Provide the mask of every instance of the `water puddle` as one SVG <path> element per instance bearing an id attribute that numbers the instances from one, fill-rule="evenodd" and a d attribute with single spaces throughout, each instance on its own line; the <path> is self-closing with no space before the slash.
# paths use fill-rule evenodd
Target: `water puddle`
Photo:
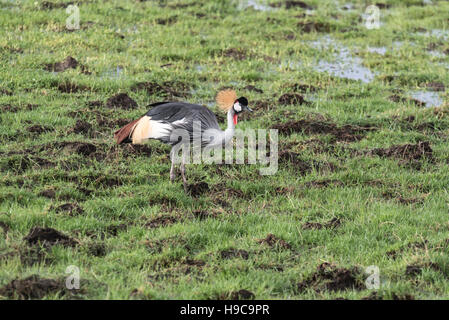
<path id="1" fill-rule="evenodd" d="M 331 60 L 320 59 L 313 68 L 315 71 L 322 72 L 326 72 L 336 77 L 359 81 L 366 83 L 370 82 L 374 79 L 375 75 L 371 70 L 363 65 L 363 61 L 361 58 L 352 56 L 350 49 L 338 43 L 333 39 L 327 36 L 320 40 L 311 42 L 312 47 L 325 51 L 333 49 Z"/>
<path id="2" fill-rule="evenodd" d="M 120 78 L 122 75 L 124 68 L 120 66 L 118 66 L 114 69 L 110 69 L 100 74 L 100 77 L 103 78 Z"/>
<path id="3" fill-rule="evenodd" d="M 438 51 L 432 50 L 427 52 L 429 53 L 428 54 L 433 57 L 438 58 L 444 58 L 446 55 L 443 53 Z"/>
<path id="4" fill-rule="evenodd" d="M 426 37 L 433 37 L 444 40 L 449 40 L 449 30 L 438 29 L 434 29 L 429 31 L 428 31 L 420 34 Z"/>
<path id="5" fill-rule="evenodd" d="M 440 95 L 436 92 L 417 90 L 419 91 L 414 91 L 410 92 L 410 96 L 413 98 L 425 103 L 426 107 L 437 107 L 442 105 L 444 101 L 443 100 Z"/>
<path id="6" fill-rule="evenodd" d="M 240 10 L 244 10 L 250 8 L 251 8 L 257 11 L 261 11 L 265 12 L 269 11 L 273 11 L 276 9 L 268 5 L 268 1 L 264 0 L 241 0 L 243 1 L 238 1 L 238 3 L 237 8 Z"/>
<path id="7" fill-rule="evenodd" d="M 375 53 L 381 55 L 385 55 L 387 50 L 387 48 L 385 47 L 369 47 L 368 46 L 367 51 L 371 53 Z"/>

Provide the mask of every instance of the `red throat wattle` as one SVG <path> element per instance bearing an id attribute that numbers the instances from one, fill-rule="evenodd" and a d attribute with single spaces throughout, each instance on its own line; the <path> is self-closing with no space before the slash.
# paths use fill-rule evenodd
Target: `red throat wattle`
<path id="1" fill-rule="evenodd" d="M 236 113 L 235 115 L 234 113 L 233 118 L 234 125 L 237 125 L 237 119 L 238 115 Z"/>

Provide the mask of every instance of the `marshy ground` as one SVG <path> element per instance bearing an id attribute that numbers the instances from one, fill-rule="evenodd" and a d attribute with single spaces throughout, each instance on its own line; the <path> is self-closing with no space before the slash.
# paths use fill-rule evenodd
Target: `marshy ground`
<path id="1" fill-rule="evenodd" d="M 80 15 L 80 30 L 67 30 L 67 1 L 16 1 L 0 0 L 0 296 L 9 299 L 338 299 L 440 299 L 449 297 L 449 146 L 449 114 L 447 88 L 449 81 L 449 1 L 392 0 L 376 3 L 381 12 L 379 29 L 368 29 L 365 24 L 367 3 L 363 1 L 150 1 L 98 0 L 76 1 Z M 175 99 L 206 105 L 219 115 L 213 99 L 218 89 L 234 87 L 239 95 L 246 96 L 255 112 L 240 119 L 239 128 L 279 129 L 279 170 L 274 176 L 260 176 L 258 165 L 188 165 L 189 194 L 184 193 L 181 180 L 169 183 L 169 147 L 154 141 L 144 145 L 115 145 L 112 132 L 146 112 L 148 103 Z M 66 268 L 72 265 L 80 269 L 81 285 L 79 291 L 65 288 Z M 372 290 L 365 286 L 367 266 L 378 266 L 381 287 Z"/>

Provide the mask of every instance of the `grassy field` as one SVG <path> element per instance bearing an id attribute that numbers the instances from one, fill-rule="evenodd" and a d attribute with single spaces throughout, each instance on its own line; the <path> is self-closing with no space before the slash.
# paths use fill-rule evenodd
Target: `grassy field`
<path id="1" fill-rule="evenodd" d="M 83 299 L 443 299 L 449 298 L 449 146 L 449 107 L 445 88 L 449 83 L 449 1 L 386 1 L 380 4 L 380 27 L 369 30 L 365 24 L 365 9 L 371 2 L 321 1 L 275 1 L 235 1 L 109 1 L 97 0 L 79 1 L 80 30 L 66 29 L 67 2 L 0 0 L 0 296 L 4 298 Z M 185 101 L 206 105 L 219 115 L 219 122 L 225 126 L 225 117 L 214 104 L 215 94 L 223 87 L 233 87 L 239 96 L 246 96 L 255 112 L 239 120 L 238 128 L 279 129 L 279 171 L 273 176 L 260 176 L 259 165 L 187 165 L 189 193 L 185 194 L 180 177 L 174 184 L 169 182 L 169 147 L 156 141 L 143 145 L 115 145 L 112 132 L 146 112 L 148 103 L 169 100 Z M 80 290 L 65 289 L 66 267 L 78 266 L 81 283 Z M 365 287 L 368 266 L 378 266 L 381 287 L 372 289 Z"/>

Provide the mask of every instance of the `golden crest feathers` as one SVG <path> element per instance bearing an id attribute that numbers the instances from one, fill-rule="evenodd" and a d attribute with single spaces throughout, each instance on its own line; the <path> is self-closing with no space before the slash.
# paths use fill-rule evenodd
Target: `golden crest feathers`
<path id="1" fill-rule="evenodd" d="M 233 105 L 236 100 L 237 100 L 237 96 L 235 91 L 231 89 L 227 89 L 219 92 L 218 93 L 216 97 L 216 101 L 220 109 L 224 111 L 228 111 Z"/>

